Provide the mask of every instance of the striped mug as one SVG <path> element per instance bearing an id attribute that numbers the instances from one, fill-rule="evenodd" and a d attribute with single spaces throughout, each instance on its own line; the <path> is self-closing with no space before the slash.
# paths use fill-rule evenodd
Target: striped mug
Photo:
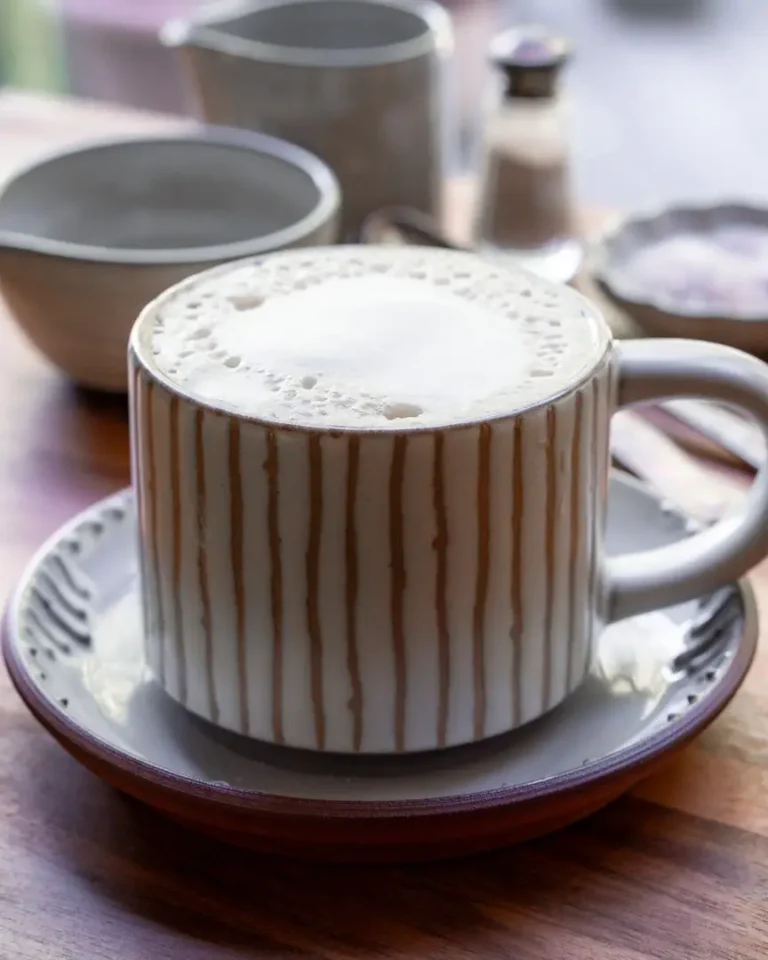
<path id="1" fill-rule="evenodd" d="M 577 293 L 455 251 L 338 247 L 284 252 L 207 271 L 167 291 L 145 309 L 134 328 L 130 346 L 132 462 L 140 525 L 139 556 L 148 665 L 169 696 L 213 723 L 261 740 L 309 750 L 364 754 L 431 750 L 476 741 L 511 730 L 551 710 L 580 685 L 590 669 L 595 640 L 606 622 L 695 597 L 743 574 L 768 552 L 768 481 L 761 472 L 741 513 L 664 549 L 606 558 L 603 551 L 611 415 L 618 406 L 671 395 L 695 395 L 742 406 L 768 432 L 768 366 L 735 350 L 709 343 L 673 340 L 615 343 L 597 310 Z"/>

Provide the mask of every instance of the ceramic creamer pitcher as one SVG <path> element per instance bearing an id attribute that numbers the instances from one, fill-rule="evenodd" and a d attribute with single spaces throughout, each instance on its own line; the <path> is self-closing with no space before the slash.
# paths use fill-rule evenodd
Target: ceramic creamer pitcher
<path id="1" fill-rule="evenodd" d="M 434 0 L 254 0 L 206 6 L 188 21 L 173 21 L 165 26 L 160 37 L 166 45 L 178 48 L 195 92 L 201 117 L 207 122 L 260 130 L 287 139 L 316 153 L 332 167 L 341 182 L 343 197 L 342 233 L 357 231 L 365 217 L 378 207 L 404 205 L 436 216 L 440 214 L 440 189 L 448 140 L 444 92 L 444 62 L 452 46 L 450 18 Z"/>

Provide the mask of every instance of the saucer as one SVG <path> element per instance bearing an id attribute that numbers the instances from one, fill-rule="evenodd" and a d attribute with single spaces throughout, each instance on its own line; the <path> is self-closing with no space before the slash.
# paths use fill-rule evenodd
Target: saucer
<path id="1" fill-rule="evenodd" d="M 150 678 L 143 659 L 136 563 L 136 519 L 132 494 L 127 490 L 93 506 L 55 535 L 35 556 L 10 602 L 4 625 L 4 656 L 14 684 L 33 714 L 79 761 L 110 784 L 198 830 L 254 849 L 316 859 L 378 861 L 433 859 L 486 850 L 552 831 L 601 808 L 655 768 L 717 717 L 741 684 L 755 652 L 758 628 L 754 597 L 745 582 L 732 586 L 727 617 L 701 641 L 685 629 L 699 609 L 696 602 L 640 616 L 609 627 L 600 639 L 593 671 L 581 688 L 553 712 L 521 729 L 477 744 L 433 753 L 402 756 L 346 757 L 275 747 L 219 730 L 178 707 Z M 611 480 L 608 531 L 608 552 L 647 549 L 685 537 L 691 522 L 665 507 L 639 482 L 616 474 Z"/>

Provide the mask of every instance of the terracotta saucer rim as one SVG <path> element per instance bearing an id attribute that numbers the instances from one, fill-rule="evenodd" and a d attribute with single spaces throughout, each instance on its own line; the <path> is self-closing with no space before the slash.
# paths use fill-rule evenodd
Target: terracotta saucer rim
<path id="1" fill-rule="evenodd" d="M 29 678 L 11 641 L 7 612 L 2 621 L 2 647 L 5 663 L 15 688 L 36 719 L 77 758 L 82 754 L 170 795 L 203 802 L 207 806 L 221 810 L 236 808 L 240 811 L 283 819 L 305 818 L 342 819 L 408 819 L 419 816 L 472 813 L 574 794 L 599 786 L 662 757 L 666 753 L 684 745 L 716 719 L 737 692 L 751 665 L 757 646 L 757 616 L 753 590 L 747 582 L 739 582 L 739 588 L 745 606 L 744 639 L 714 693 L 692 708 L 671 728 L 666 728 L 626 749 L 550 778 L 488 790 L 450 796 L 388 801 L 366 801 L 320 800 L 265 793 L 223 785 L 216 785 L 170 772 L 148 761 L 132 756 L 86 730 L 57 710 Z"/>
<path id="2" fill-rule="evenodd" d="M 133 756 L 93 733 L 63 713 L 32 681 L 13 639 L 15 615 L 26 584 L 42 556 L 83 521 L 83 516 L 117 501 L 125 502 L 125 489 L 90 506 L 49 538 L 30 562 L 7 603 L 0 628 L 3 658 L 15 689 L 37 720 L 79 760 L 82 753 L 98 764 L 105 765 L 172 796 L 180 796 L 219 810 L 231 809 L 282 819 L 405 819 L 435 815 L 473 813 L 571 794 L 598 786 L 642 766 L 684 744 L 715 720 L 735 695 L 748 672 L 756 653 L 758 637 L 758 615 L 754 590 L 745 578 L 736 583 L 744 608 L 742 636 L 735 653 L 714 690 L 687 711 L 681 719 L 630 746 L 552 777 L 486 790 L 448 796 L 395 800 L 326 800 L 279 795 L 208 782 L 168 771 L 150 761 Z M 647 493 L 644 484 L 636 484 Z"/>

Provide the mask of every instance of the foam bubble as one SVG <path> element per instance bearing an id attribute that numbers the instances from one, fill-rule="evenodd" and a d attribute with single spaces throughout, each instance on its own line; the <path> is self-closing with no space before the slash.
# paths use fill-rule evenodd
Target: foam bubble
<path id="1" fill-rule="evenodd" d="M 394 428 L 442 425 L 498 415 L 546 400 L 586 374 L 606 347 L 608 334 L 578 295 L 516 270 L 502 270 L 470 255 L 456 252 L 342 247 L 279 254 L 205 274 L 161 297 L 153 314 L 151 351 L 158 369 L 189 393 L 213 405 L 276 422 L 322 426 Z"/>

